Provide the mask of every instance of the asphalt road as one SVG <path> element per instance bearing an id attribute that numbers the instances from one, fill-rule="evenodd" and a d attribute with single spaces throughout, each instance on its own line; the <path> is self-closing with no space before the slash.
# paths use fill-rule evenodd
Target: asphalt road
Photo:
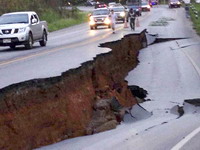
<path id="1" fill-rule="evenodd" d="M 133 33 L 130 28 L 126 29 L 123 28 L 123 23 L 118 23 L 116 26 L 116 34 L 112 34 L 112 31 L 106 27 L 100 27 L 96 30 L 90 30 L 88 23 L 83 23 L 85 24 L 78 25 L 50 33 L 48 37 L 48 42 L 46 47 L 40 47 L 38 43 L 34 43 L 34 48 L 30 50 L 26 50 L 22 47 L 17 47 L 15 51 L 7 47 L 0 47 L 0 88 L 8 86 L 14 83 L 17 83 L 37 78 L 44 78 L 48 77 L 57 76 L 66 71 L 70 69 L 79 67 L 82 63 L 93 59 L 97 54 L 107 52 L 109 51 L 109 49 L 103 48 L 98 47 L 100 43 L 108 42 L 121 39 L 125 34 Z M 143 16 L 139 19 L 144 19 L 148 17 L 149 13 L 143 13 Z M 91 10 L 94 8 L 88 7 L 83 7 L 80 9 L 87 9 Z M 144 27 L 138 29 L 134 32 L 139 32 L 144 29 Z"/>
<path id="2" fill-rule="evenodd" d="M 151 118 L 130 123 L 123 122 L 117 129 L 111 131 L 105 132 L 91 136 L 81 137 L 67 140 L 63 142 L 45 147 L 41 148 L 43 150 L 58 150 L 56 149 L 65 150 L 65 149 L 72 150 L 112 150 L 110 149 L 120 150 L 180 150 L 178 149 L 196 150 L 200 149 L 199 141 L 199 130 L 200 123 L 199 112 L 193 111 L 193 108 L 189 107 L 185 107 L 185 114 L 179 118 L 177 112 L 173 108 L 177 105 L 182 106 L 184 99 L 196 98 L 200 97 L 200 60 L 199 43 L 200 39 L 192 28 L 192 25 L 190 21 L 185 15 L 184 8 L 169 9 L 167 5 L 154 6 L 151 12 L 144 13 L 140 19 L 139 17 L 140 25 L 136 30 L 137 33 L 146 28 L 149 33 L 158 34 L 160 38 L 166 39 L 173 38 L 184 38 L 181 40 L 174 40 L 149 46 L 140 52 L 140 63 L 137 68 L 130 72 L 127 78 L 129 85 L 139 85 L 148 91 L 148 97 L 152 100 L 141 104 L 146 110 L 153 113 Z M 97 35 L 106 33 L 110 35 L 103 40 L 92 42 L 96 47 L 99 43 L 120 38 L 125 34 L 131 33 L 129 29 L 123 29 L 122 25 L 118 25 L 118 30 L 116 35 L 112 35 L 109 29 L 94 31 Z"/>
<path id="3" fill-rule="evenodd" d="M 102 53 L 109 51 L 109 49 L 102 49 L 98 48 L 99 44 L 107 41 L 118 40 L 124 36 L 125 32 L 129 32 L 129 30 L 123 32 L 123 24 L 117 24 L 117 33 L 113 36 L 111 29 L 103 28 L 100 27 L 98 30 L 90 30 L 88 23 L 85 23 L 80 25 L 75 26 L 65 29 L 50 33 L 48 38 L 48 42 L 46 47 L 40 47 L 38 43 L 34 43 L 34 48 L 30 50 L 26 50 L 22 47 L 17 48 L 16 50 L 12 50 L 8 47 L 4 47 L 0 48 L 0 89 L 11 84 L 20 82 L 36 78 L 43 78 L 60 75 L 61 73 L 70 69 L 78 67 L 82 63 L 93 59 L 97 54 Z"/>
<path id="4" fill-rule="evenodd" d="M 6 47 L 0 49 L 0 88 L 16 83 L 37 78 L 43 78 L 57 76 L 63 72 L 79 66 L 84 62 L 93 59 L 97 54 L 109 52 L 111 49 L 101 48 L 97 47 L 100 43 L 109 42 L 114 40 L 118 40 L 127 34 L 141 31 L 146 28 L 149 33 L 157 34 L 158 32 L 160 38 L 186 38 L 183 40 L 177 40 L 170 43 L 160 44 L 156 46 L 150 46 L 149 49 L 152 50 L 152 55 L 155 59 L 161 52 L 155 50 L 165 50 L 165 46 L 178 53 L 169 56 L 176 56 L 180 62 L 190 62 L 187 66 L 179 64 L 180 70 L 190 70 L 193 74 L 186 72 L 180 76 L 173 76 L 173 69 L 169 69 L 167 73 L 169 76 L 175 79 L 172 84 L 177 83 L 173 88 L 168 88 L 169 82 L 164 82 L 160 76 L 165 72 L 157 72 L 157 76 L 153 76 L 152 81 L 148 80 L 144 83 L 150 83 L 147 87 L 148 90 L 153 93 L 151 96 L 156 99 L 161 99 L 165 101 L 161 104 L 154 100 L 152 104 L 148 103 L 145 104 L 147 109 L 154 112 L 154 117 L 151 118 L 139 123 L 129 124 L 124 124 L 123 126 L 129 129 L 132 127 L 133 133 L 130 132 L 126 137 L 123 137 L 121 133 L 113 134 L 116 138 L 117 135 L 119 141 L 115 141 L 113 145 L 106 145 L 106 143 L 113 142 L 113 135 L 108 136 L 103 143 L 92 143 L 95 145 L 84 149 L 101 149 L 102 144 L 105 149 L 117 149 L 122 150 L 127 149 L 150 150 L 165 150 L 172 149 L 186 137 L 199 127 L 200 123 L 199 114 L 193 114 L 185 115 L 179 119 L 173 115 L 162 115 L 165 111 L 170 109 L 176 103 L 181 104 L 183 95 L 188 92 L 188 98 L 194 98 L 199 96 L 200 67 L 199 38 L 192 29 L 191 23 L 185 16 L 184 8 L 170 9 L 165 5 L 153 7 L 151 12 L 146 12 L 139 18 L 140 26 L 134 32 L 129 29 L 131 28 L 124 29 L 122 24 L 117 24 L 117 29 L 116 34 L 112 34 L 111 29 L 104 28 L 100 28 L 97 30 L 90 30 L 88 23 L 83 24 L 58 31 L 50 33 L 47 47 L 41 47 L 36 43 L 33 49 L 29 50 L 20 47 L 15 50 L 12 50 Z M 184 144 L 180 149 L 199 149 L 198 141 L 199 133 L 197 133 Z M 70 139 L 68 144 L 66 144 L 67 148 L 75 147 L 74 142 L 70 143 Z M 164 89 L 159 98 L 155 93 L 159 94 L 159 86 Z M 136 82 L 136 78 L 129 78 L 129 83 Z M 195 79 L 196 83 L 190 86 L 190 82 Z M 142 72 L 142 78 L 144 81 L 145 75 L 149 75 Z M 179 86 L 181 79 L 185 86 Z M 163 66 L 158 64 L 153 71 L 158 68 Z M 166 86 L 167 91 L 166 92 L 162 85 Z M 170 96 L 175 91 L 176 96 Z M 172 97 L 173 103 L 168 99 Z M 181 88 L 186 88 L 186 90 L 181 91 Z M 173 62 L 166 62 L 169 63 L 173 66 Z M 184 55 L 184 59 L 180 56 Z M 189 90 L 193 87 L 193 91 Z M 78 139 L 75 143 L 79 143 Z M 66 149 L 65 145 L 62 149 Z M 159 79 L 159 84 L 156 84 Z M 150 108 L 151 104 L 154 106 Z M 84 139 L 82 139 L 83 144 Z"/>
<path id="5" fill-rule="evenodd" d="M 198 132 L 197 134 L 190 138 L 189 137 L 189 141 L 187 142 L 182 143 L 185 144 L 179 149 L 182 150 L 198 150 L 200 147 L 199 139 L 200 137 L 200 133 Z"/>

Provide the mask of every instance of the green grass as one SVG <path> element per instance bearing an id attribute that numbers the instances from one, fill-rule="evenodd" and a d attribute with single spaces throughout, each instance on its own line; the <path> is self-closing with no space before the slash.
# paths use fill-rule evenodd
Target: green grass
<path id="1" fill-rule="evenodd" d="M 87 17 L 86 17 L 87 15 L 83 13 L 79 13 L 77 18 L 70 18 L 55 20 L 57 21 L 48 24 L 49 32 L 55 31 L 61 29 L 75 25 L 80 24 L 87 21 Z"/>
<path id="2" fill-rule="evenodd" d="M 68 27 L 78 24 L 80 24 L 87 21 L 87 13 L 82 12 L 79 10 L 78 10 L 76 6 L 72 7 L 71 11 L 67 9 L 60 4 L 55 2 L 60 2 L 57 0 L 52 1 L 46 0 L 5 0 L 0 6 L 0 15 L 7 12 L 20 11 L 28 11 L 26 10 L 34 11 L 39 15 L 40 19 L 40 20 L 44 20 L 47 21 L 48 25 L 49 31 L 50 32 Z M 51 3 L 54 2 L 56 3 Z"/>
<path id="3" fill-rule="evenodd" d="M 197 19 L 196 16 L 197 15 L 195 15 L 193 10 L 192 9 L 191 7 L 190 9 L 190 13 L 191 19 L 193 23 L 193 26 L 196 31 L 198 35 L 200 35 L 200 4 L 192 3 L 192 4 L 198 13 L 198 17 L 199 16 Z"/>
<path id="4" fill-rule="evenodd" d="M 55 13 L 51 11 L 50 11 L 46 13 L 41 17 L 43 19 L 41 20 L 46 20 L 48 24 L 49 33 L 50 32 L 58 30 L 69 27 L 75 25 L 80 24 L 87 21 L 87 13 L 81 12 L 80 11 L 76 12 L 76 15 L 71 15 L 71 16 L 68 14 L 70 16 L 66 17 L 62 17 L 57 13 Z"/>

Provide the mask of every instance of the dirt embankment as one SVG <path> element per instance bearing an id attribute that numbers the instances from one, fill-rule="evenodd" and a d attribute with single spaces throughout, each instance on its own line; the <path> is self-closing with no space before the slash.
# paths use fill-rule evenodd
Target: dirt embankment
<path id="1" fill-rule="evenodd" d="M 61 76 L 44 79 L 36 79 L 9 86 L 0 90 L 0 149 L 7 150 L 15 149 L 16 150 L 27 150 L 53 143 L 65 139 L 88 134 L 91 134 L 113 128 L 121 121 L 119 116 L 120 112 L 114 108 L 129 107 L 133 105 L 137 102 L 127 87 L 127 83 L 124 79 L 128 72 L 136 66 L 138 62 L 137 58 L 139 51 L 146 42 L 145 30 L 141 34 L 129 35 L 118 41 L 101 44 L 102 47 L 108 47 L 112 49 L 112 51 L 108 53 L 99 55 L 92 61 L 84 63 L 81 67 L 64 72 Z M 99 120 L 99 122 L 94 121 Z"/>

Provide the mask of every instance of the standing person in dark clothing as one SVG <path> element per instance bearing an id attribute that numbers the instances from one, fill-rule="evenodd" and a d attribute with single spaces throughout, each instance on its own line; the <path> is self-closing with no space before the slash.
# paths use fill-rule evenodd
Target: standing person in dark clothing
<path id="1" fill-rule="evenodd" d="M 132 30 L 135 30 L 135 21 L 136 15 L 132 8 L 131 8 L 129 12 L 129 15 L 128 15 L 130 19 L 130 26 Z"/>

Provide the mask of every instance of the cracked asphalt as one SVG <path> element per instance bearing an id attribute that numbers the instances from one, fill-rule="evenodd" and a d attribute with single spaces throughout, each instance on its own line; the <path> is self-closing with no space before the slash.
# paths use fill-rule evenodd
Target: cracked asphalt
<path id="1" fill-rule="evenodd" d="M 141 120 L 135 120 L 130 117 L 115 129 L 110 131 L 97 134 L 91 136 L 81 137 L 67 140 L 40 149 L 56 150 L 58 149 L 63 150 L 67 148 L 69 150 L 109 150 L 113 149 L 118 150 L 157 150 L 200 149 L 200 145 L 198 141 L 199 135 L 200 118 L 199 117 L 199 107 L 196 107 L 190 104 L 184 103 L 184 99 L 192 99 L 200 97 L 200 44 L 199 46 L 200 39 L 193 30 L 191 21 L 187 18 L 186 19 L 184 8 L 169 9 L 167 5 L 160 5 L 152 8 L 151 12 L 145 14 L 139 19 L 140 23 L 140 27 L 136 28 L 135 33 L 142 31 L 145 27 L 149 33 L 157 36 L 157 38 L 164 39 L 175 39 L 173 40 L 152 44 L 141 50 L 139 56 L 139 65 L 133 70 L 129 74 L 126 78 L 129 85 L 137 85 L 148 91 L 147 99 L 152 100 L 142 103 L 141 105 L 147 112 L 142 111 L 138 114 L 138 118 L 144 114 L 154 114 L 149 117 Z M 184 113 L 180 118 L 176 105 L 183 107 Z M 162 24 L 157 22 L 161 20 L 166 23 Z M 150 44 L 153 40 L 149 42 Z"/>

